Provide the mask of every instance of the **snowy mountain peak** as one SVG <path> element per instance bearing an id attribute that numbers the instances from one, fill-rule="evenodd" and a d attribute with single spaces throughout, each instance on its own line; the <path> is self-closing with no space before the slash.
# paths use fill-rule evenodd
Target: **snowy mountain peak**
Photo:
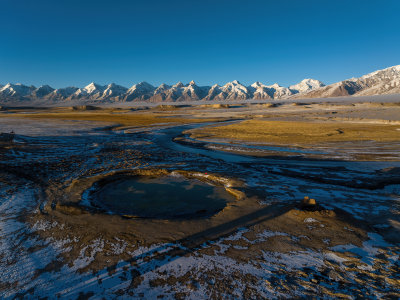
<path id="1" fill-rule="evenodd" d="M 11 84 L 13 83 L 8 83 L 2 88 L 4 89 L 8 89 L 12 88 L 13 89 L 17 89 L 21 88 L 30 87 L 25 85 L 24 85 L 21 83 Z M 34 86 L 30 86 L 31 87 L 35 88 L 34 87 Z"/>
<path id="2" fill-rule="evenodd" d="M 8 83 L 0 89 L 0 92 L 2 96 L 15 97 L 21 97 L 26 96 L 33 92 L 36 88 L 33 86 L 27 86 L 20 83 L 12 84 L 13 83 Z"/>
<path id="3" fill-rule="evenodd" d="M 150 84 L 146 82 L 141 82 L 134 85 L 126 91 L 124 98 L 125 101 L 131 101 L 135 99 L 145 100 L 142 98 L 147 98 L 151 96 L 151 95 L 155 90 L 156 88 Z"/>
<path id="4" fill-rule="evenodd" d="M 103 98 L 103 93 L 107 88 L 107 86 L 102 86 L 93 82 L 83 88 L 78 89 L 72 96 L 71 94 L 71 99 L 82 99 L 86 98 L 91 99 L 99 99 Z M 107 92 L 104 96 L 109 96 L 110 92 Z"/>
<path id="5" fill-rule="evenodd" d="M 139 83 L 134 85 L 127 91 L 130 92 L 139 90 L 144 91 L 151 91 L 155 89 L 155 87 L 150 84 L 146 82 L 141 82 Z"/>
<path id="6" fill-rule="evenodd" d="M 318 80 L 312 79 L 306 78 L 308 79 L 303 79 L 300 83 L 291 86 L 288 88 L 296 93 L 303 93 L 320 88 L 324 86 L 325 86 L 325 84 Z"/>
<path id="7" fill-rule="evenodd" d="M 400 65 L 396 65 L 398 66 L 394 66 L 392 67 L 395 71 L 400 72 Z"/>
<path id="8" fill-rule="evenodd" d="M 139 85 L 144 87 L 153 88 L 155 87 L 147 82 L 143 81 L 138 84 Z"/>
<path id="9" fill-rule="evenodd" d="M 358 80 L 365 80 L 374 77 L 376 77 L 376 79 L 382 79 L 387 78 L 400 77 L 400 65 L 396 65 L 398 66 L 394 66 L 380 70 L 375 71 L 358 78 Z M 349 80 L 357 80 L 357 78 L 353 78 Z"/>
<path id="10" fill-rule="evenodd" d="M 352 78 L 345 80 L 304 93 L 300 94 L 301 97 L 316 98 L 321 98 L 345 96 L 365 96 L 372 95 L 395 94 L 400 93 L 400 65 L 395 66 L 375 71 L 357 78 Z"/>
<path id="11" fill-rule="evenodd" d="M 49 90 L 50 89 L 54 90 L 51 86 L 47 85 L 42 85 L 37 89 L 44 89 Z"/>
<path id="12" fill-rule="evenodd" d="M 281 86 L 277 83 L 275 83 L 269 86 L 267 87 L 274 88 L 281 88 Z"/>
<path id="13" fill-rule="evenodd" d="M 171 86 L 164 83 L 157 87 L 145 82 L 137 83 L 128 89 L 114 83 L 103 86 L 93 82 L 82 88 L 68 87 L 55 90 L 48 85 L 44 85 L 37 88 L 19 83 L 15 84 L 9 83 L 0 87 L 0 101 L 5 102 L 24 100 L 47 100 L 60 101 L 69 100 L 91 101 L 140 101 L 163 102 L 204 100 L 208 101 L 257 99 L 261 100 L 274 99 L 326 97 L 347 96 L 355 95 L 359 96 L 368 95 L 393 94 L 400 93 L 400 65 L 391 67 L 373 72 L 358 78 L 349 79 L 326 86 L 319 80 L 307 78 L 296 84 L 286 87 L 281 86 L 277 83 L 267 85 L 257 81 L 249 86 L 242 85 L 237 79 L 222 86 L 215 84 L 211 86 L 197 86 L 195 82 L 191 81 L 185 86 L 181 81 Z"/>
<path id="14" fill-rule="evenodd" d="M 105 87 L 110 88 L 117 87 L 118 85 L 114 83 L 111 83 L 109 84 Z"/>
<path id="15" fill-rule="evenodd" d="M 37 98 L 40 98 L 45 96 L 53 92 L 54 90 L 53 88 L 48 85 L 43 85 L 33 91 L 31 95 Z"/>
<path id="16" fill-rule="evenodd" d="M 54 94 L 56 96 L 64 97 L 68 97 L 75 93 L 78 89 L 77 87 L 65 87 L 67 88 L 62 88 L 54 90 L 52 94 Z"/>
<path id="17" fill-rule="evenodd" d="M 172 86 L 176 88 L 180 88 L 184 87 L 184 84 L 180 81 L 174 85 Z"/>
<path id="18" fill-rule="evenodd" d="M 93 82 L 89 84 L 90 85 L 85 86 L 83 90 L 87 91 L 86 92 L 90 94 L 97 90 L 103 90 L 104 88 L 104 87 Z"/>
<path id="19" fill-rule="evenodd" d="M 222 87 L 222 91 L 227 94 L 226 99 L 242 99 L 242 100 L 251 98 L 252 96 L 248 89 L 238 81 L 234 80 L 235 81 L 229 82 Z"/>
<path id="20" fill-rule="evenodd" d="M 1 91 L 8 89 L 11 85 L 12 84 L 8 83 L 7 84 L 1 87 L 0 90 Z"/>
<path id="21" fill-rule="evenodd" d="M 303 79 L 300 83 L 312 85 L 314 85 L 314 86 L 324 84 L 320 81 L 315 79 L 307 78 L 305 79 Z"/>
<path id="22" fill-rule="evenodd" d="M 114 83 L 110 83 L 112 84 L 108 84 L 103 93 L 102 98 L 108 98 L 121 96 L 127 92 L 129 90 L 125 87 L 121 86 Z"/>
<path id="23" fill-rule="evenodd" d="M 397 65 L 393 66 L 379 70 L 375 71 L 371 73 L 368 74 L 372 74 L 376 73 L 374 74 L 381 72 L 385 72 L 389 71 L 400 72 L 400 65 Z"/>
<path id="24" fill-rule="evenodd" d="M 265 85 L 258 81 L 255 82 L 250 86 L 254 88 L 265 87 Z"/>
<path id="25" fill-rule="evenodd" d="M 163 90 L 171 88 L 170 87 L 170 86 L 164 83 L 163 83 L 156 89 L 162 89 Z"/>
<path id="26" fill-rule="evenodd" d="M 54 91 L 55 89 L 48 85 L 41 85 L 40 87 L 35 90 L 36 91 L 50 93 Z"/>

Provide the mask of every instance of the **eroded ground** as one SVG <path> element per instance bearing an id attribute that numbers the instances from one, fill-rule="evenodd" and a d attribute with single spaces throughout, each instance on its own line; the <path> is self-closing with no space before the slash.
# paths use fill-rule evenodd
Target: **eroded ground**
<path id="1" fill-rule="evenodd" d="M 24 110 L 6 110 L 0 116 L 1 131 L 15 130 L 17 134 L 15 144 L 0 147 L 0 294 L 2 298 L 27 297 L 104 298 L 274 298 L 287 297 L 358 298 L 400 298 L 400 215 L 400 183 L 399 140 L 396 136 L 400 112 L 396 103 L 387 104 L 366 103 L 353 105 L 316 103 L 304 105 L 209 105 L 190 107 L 169 107 L 93 110 L 78 109 Z M 211 216 L 207 214 L 188 218 L 142 218 L 130 215 L 113 214 L 91 205 L 90 196 L 97 184 L 128 176 L 181 176 L 223 189 L 232 195 L 231 199 Z M 305 196 L 316 198 L 318 206 L 310 210 L 303 209 L 298 203 Z M 277 123 L 273 144 L 260 139 Z M 303 126 L 282 127 L 283 121 Z M 316 124 L 322 124 L 315 133 L 309 133 Z M 344 135 L 335 133 L 336 127 L 343 129 Z M 326 144 L 331 136 L 340 138 Z M 297 129 L 306 135 L 302 140 Z"/>

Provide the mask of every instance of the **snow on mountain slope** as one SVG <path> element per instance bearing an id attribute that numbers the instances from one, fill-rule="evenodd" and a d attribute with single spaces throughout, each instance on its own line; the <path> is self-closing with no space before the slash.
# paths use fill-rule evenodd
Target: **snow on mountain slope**
<path id="1" fill-rule="evenodd" d="M 332 84 L 310 92 L 302 94 L 296 94 L 293 98 L 325 98 L 332 97 L 349 96 L 353 95 L 363 88 L 355 82 L 347 80 Z"/>
<path id="2" fill-rule="evenodd" d="M 20 83 L 14 84 L 8 83 L 0 89 L 0 96 L 5 97 L 21 97 L 26 96 L 32 93 L 36 88 L 33 86 L 27 86 Z"/>
<path id="3" fill-rule="evenodd" d="M 280 86 L 280 85 L 276 83 L 275 84 L 266 87 L 270 90 L 270 94 L 274 95 L 271 97 L 274 99 L 279 99 L 286 98 L 292 95 L 293 93 L 289 88 Z"/>
<path id="4" fill-rule="evenodd" d="M 54 91 L 44 97 L 47 99 L 52 100 L 64 100 L 73 95 L 78 89 L 77 87 L 65 87 L 67 88 L 62 88 L 54 90 Z"/>
<path id="5" fill-rule="evenodd" d="M 182 94 L 182 91 L 183 83 L 179 82 L 171 86 L 169 86 L 165 84 L 162 84 L 155 90 L 154 95 L 150 99 L 151 102 L 160 102 L 164 101 L 169 102 L 173 102 L 177 100 Z"/>
<path id="6" fill-rule="evenodd" d="M 154 93 L 154 94 L 158 94 L 164 92 L 172 87 L 164 83 L 161 84 L 161 85 L 157 87 Z"/>
<path id="7" fill-rule="evenodd" d="M 304 93 L 308 92 L 312 90 L 315 90 L 324 86 L 325 86 L 325 84 L 318 80 L 312 79 L 304 79 L 299 83 L 295 85 L 289 86 L 289 89 L 293 91 L 291 92 L 298 93 Z"/>
<path id="8" fill-rule="evenodd" d="M 156 89 L 155 87 L 150 84 L 146 82 L 141 82 L 139 83 L 134 85 L 126 91 L 124 98 L 124 101 L 131 101 L 136 99 L 139 100 L 145 100 L 151 97 Z"/>
<path id="9" fill-rule="evenodd" d="M 251 96 L 248 89 L 237 80 L 233 80 L 235 81 L 229 82 L 221 87 L 222 93 L 226 94 L 225 99 L 228 100 L 237 100 L 235 99 L 242 100 L 251 98 Z"/>
<path id="10" fill-rule="evenodd" d="M 352 78 L 323 87 L 300 95 L 303 98 L 323 98 L 328 97 L 349 96 L 353 95 L 360 96 L 400 93 L 400 65 L 372 72 L 358 78 Z"/>
<path id="11" fill-rule="evenodd" d="M 399 93 L 400 88 L 400 65 L 392 67 L 370 73 L 361 77 L 356 80 L 363 88 L 359 93 L 361 95 L 387 94 Z"/>
<path id="12" fill-rule="evenodd" d="M 163 83 L 155 89 L 153 93 L 149 98 L 148 100 L 151 102 L 161 102 L 166 100 L 167 96 L 169 90 L 173 88 L 172 87 L 164 83 Z"/>
<path id="13" fill-rule="evenodd" d="M 182 87 L 182 89 L 181 96 L 177 99 L 178 101 L 193 100 L 200 100 L 207 96 L 210 87 L 206 86 L 205 87 L 201 87 L 197 86 L 195 82 L 191 81 L 188 85 Z"/>
<path id="14" fill-rule="evenodd" d="M 396 79 L 388 80 L 383 82 L 379 82 L 362 90 L 357 93 L 357 95 L 361 96 L 370 95 L 374 95 L 393 94 L 400 93 L 400 78 L 394 78 Z"/>
<path id="15" fill-rule="evenodd" d="M 72 99 L 78 99 L 82 98 L 93 99 L 100 99 L 105 90 L 106 90 L 106 86 L 102 86 L 93 82 L 83 88 L 79 88 L 74 94 L 69 97 Z"/>
<path id="16" fill-rule="evenodd" d="M 326 86 L 320 80 L 310 79 L 305 79 L 294 85 L 283 87 L 276 83 L 272 85 L 266 85 L 260 82 L 256 82 L 249 86 L 245 86 L 236 80 L 229 82 L 222 86 L 216 84 L 212 86 L 199 86 L 193 81 L 185 85 L 181 81 L 171 86 L 163 83 L 157 88 L 146 82 L 141 82 L 128 89 L 114 83 L 104 86 L 97 84 L 93 82 L 82 88 L 68 87 L 55 90 L 47 85 L 43 85 L 38 88 L 21 84 L 7 84 L 0 87 L 0 101 L 5 102 L 24 100 L 51 100 L 55 101 L 76 100 L 86 101 L 90 100 L 103 101 L 132 101 L 167 102 L 201 100 L 211 101 L 226 100 L 245 100 L 249 99 L 266 100 L 271 99 L 331 97 L 356 95 L 356 96 L 400 93 L 400 65 L 372 72 L 358 78 L 352 78 Z"/>
<path id="17" fill-rule="evenodd" d="M 42 98 L 52 93 L 55 89 L 51 87 L 48 85 L 43 85 L 33 91 L 30 95 L 36 98 Z"/>
<path id="18" fill-rule="evenodd" d="M 207 95 L 201 100 L 213 100 L 218 99 L 218 94 L 219 96 L 222 92 L 221 87 L 217 84 L 215 84 L 209 89 Z"/>
<path id="19" fill-rule="evenodd" d="M 375 81 L 379 80 L 380 81 L 391 80 L 394 78 L 399 78 L 400 74 L 400 65 L 398 65 L 375 71 L 365 75 L 359 78 L 358 79 L 362 81 L 374 80 Z"/>
<path id="20" fill-rule="evenodd" d="M 165 101 L 170 102 L 181 101 L 200 100 L 207 96 L 208 91 L 211 87 L 198 87 L 193 80 L 189 84 L 185 85 L 181 82 L 176 83 L 172 87 L 162 83 L 159 87 L 155 89 L 152 96 L 147 99 L 152 102 L 160 102 Z"/>
<path id="21" fill-rule="evenodd" d="M 108 85 L 107 85 L 105 89 L 102 94 L 102 98 L 105 99 L 115 98 L 116 100 L 123 96 L 128 90 L 127 88 L 120 85 L 114 84 L 116 83 L 112 83 Z"/>
<path id="22" fill-rule="evenodd" d="M 257 81 L 257 82 L 254 83 L 248 88 L 254 97 L 251 98 L 259 100 L 264 99 L 272 99 L 274 95 L 272 94 L 274 94 L 271 89 L 267 86 Z"/>

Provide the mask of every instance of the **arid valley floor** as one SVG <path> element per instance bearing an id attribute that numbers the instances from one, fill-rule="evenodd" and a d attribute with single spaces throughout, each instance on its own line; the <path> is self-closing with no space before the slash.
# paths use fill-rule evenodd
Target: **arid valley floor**
<path id="1" fill-rule="evenodd" d="M 400 96 L 384 100 L 380 98 L 317 99 L 251 103 L 216 104 L 101 107 L 82 106 L 70 107 L 2 108 L 0 112 L 0 132 L 16 132 L 14 143 L 2 143 L 0 147 L 0 298 L 126 298 L 228 299 L 293 298 L 400 298 Z M 304 197 L 315 199 L 317 204 L 306 208 L 300 204 Z M 148 203 L 130 203 L 130 198 L 148 195 Z"/>

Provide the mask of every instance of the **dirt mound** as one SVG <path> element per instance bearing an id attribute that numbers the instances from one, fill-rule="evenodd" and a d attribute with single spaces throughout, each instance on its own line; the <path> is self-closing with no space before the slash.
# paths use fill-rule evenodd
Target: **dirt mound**
<path id="1" fill-rule="evenodd" d="M 80 105 L 76 106 L 72 106 L 71 109 L 75 111 L 83 111 L 96 110 L 100 110 L 100 108 L 95 106 L 87 105 Z"/>

